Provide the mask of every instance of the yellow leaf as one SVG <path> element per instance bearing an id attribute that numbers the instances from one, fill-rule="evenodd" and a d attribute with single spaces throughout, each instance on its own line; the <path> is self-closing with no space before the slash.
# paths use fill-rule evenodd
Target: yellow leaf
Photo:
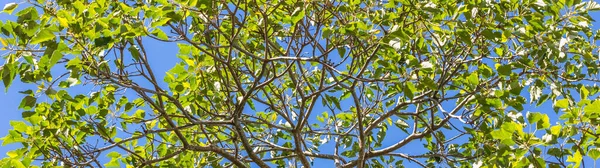
<path id="1" fill-rule="evenodd" d="M 20 155 L 16 152 L 14 151 L 10 151 L 6 153 L 10 158 L 15 158 Z"/>
<path id="2" fill-rule="evenodd" d="M 61 17 L 57 17 L 59 24 L 63 27 L 68 27 L 68 20 L 64 18 Z"/>
<path id="3" fill-rule="evenodd" d="M 8 46 L 7 42 L 2 38 L 0 38 L 0 41 L 2 44 L 4 46 Z M 4 48 L 4 47 L 3 47 L 3 48 Z"/>
<path id="4" fill-rule="evenodd" d="M 567 161 L 567 162 L 571 162 L 575 163 L 575 167 L 579 167 L 579 164 L 580 166 L 582 160 L 582 156 L 580 152 L 578 150 L 572 155 L 574 156 L 568 156 Z"/>

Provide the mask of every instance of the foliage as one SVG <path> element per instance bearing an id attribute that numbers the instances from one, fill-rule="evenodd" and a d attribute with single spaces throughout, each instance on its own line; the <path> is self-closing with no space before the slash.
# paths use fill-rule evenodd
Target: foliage
<path id="1" fill-rule="evenodd" d="M 33 90 L 24 90 L 21 105 L 23 121 L 10 121 L 13 128 L 2 140 L 2 144 L 21 143 L 21 148 L 10 151 L 0 163 L 6 167 L 54 166 L 133 167 L 156 166 L 200 167 L 311 167 L 320 164 L 343 167 L 400 167 L 405 164 L 426 167 L 438 166 L 455 167 L 578 167 L 591 165 L 583 161 L 600 159 L 599 122 L 600 100 L 595 100 L 598 95 L 599 60 L 596 41 L 600 37 L 597 31 L 590 28 L 593 21 L 588 12 L 600 9 L 600 5 L 592 1 L 566 0 L 530 0 L 426 1 L 404 0 L 374 1 L 342 0 L 301 1 L 189 0 L 55 0 L 29 0 L 22 3 L 7 3 L 3 11 L 17 17 L 0 23 L 2 50 L 5 61 L 0 71 L 3 83 L 7 90 L 15 80 L 38 87 Z M 148 58 L 179 59 L 178 63 L 165 73 L 152 69 L 158 62 L 150 62 Z M 158 47 L 175 42 L 180 51 L 149 53 L 147 47 Z M 528 112 L 548 106 L 555 111 Z"/>

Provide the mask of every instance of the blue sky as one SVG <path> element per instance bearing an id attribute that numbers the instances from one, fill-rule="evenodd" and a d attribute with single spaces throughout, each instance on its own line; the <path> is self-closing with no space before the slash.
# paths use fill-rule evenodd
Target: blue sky
<path id="1" fill-rule="evenodd" d="M 35 90 L 35 85 L 21 84 L 17 78 L 7 93 L 0 93 L 0 106 L 3 110 L 0 113 L 2 113 L 0 119 L 0 137 L 5 136 L 11 128 L 9 124 L 10 120 L 21 120 L 21 112 L 23 111 L 17 108 L 24 95 L 17 92 L 20 91 L 30 89 Z M 173 43 L 148 43 L 147 47 L 148 53 L 153 53 L 149 61 L 151 65 L 156 73 L 158 79 L 162 81 L 165 72 L 174 66 L 179 60 L 176 56 L 177 46 Z M 546 112 L 552 117 L 551 121 L 553 124 L 558 121 L 557 117 L 553 112 L 553 110 L 547 101 L 542 107 L 526 106 L 523 112 L 529 111 Z M 12 144 L 5 146 L 0 146 L 0 157 L 5 157 L 7 151 L 19 147 L 19 144 Z M 412 142 L 416 145 L 408 145 L 407 150 L 423 148 L 418 142 Z M 0 13 L 0 20 L 5 21 L 3 20 L 13 19 L 12 17 L 4 13 Z M 600 21 L 600 13 L 596 12 L 592 13 L 592 17 L 599 21 Z M 600 29 L 600 22 L 594 22 L 593 29 Z M 384 145 L 395 142 L 390 138 L 386 138 Z M 0 90 L 4 91 L 4 86 L 0 84 Z M 323 149 L 332 148 L 329 146 L 324 146 Z M 586 164 L 590 164 L 593 162 L 586 160 Z M 394 133 L 392 132 L 388 132 L 388 136 Z M 5 4 L 0 4 L 1 7 Z M 391 130 L 394 127 L 390 127 Z"/>

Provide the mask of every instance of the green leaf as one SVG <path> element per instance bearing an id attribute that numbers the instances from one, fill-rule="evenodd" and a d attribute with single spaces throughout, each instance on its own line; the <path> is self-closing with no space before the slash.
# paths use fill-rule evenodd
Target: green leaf
<path id="1" fill-rule="evenodd" d="M 110 158 L 117 158 L 121 157 L 121 154 L 115 151 L 113 151 L 109 153 L 105 156 L 108 156 Z"/>
<path id="2" fill-rule="evenodd" d="M 71 87 L 79 83 L 79 80 L 75 78 L 67 78 L 66 81 L 68 85 L 68 87 Z"/>
<path id="3" fill-rule="evenodd" d="M 151 27 L 157 27 L 165 25 L 167 22 L 171 20 L 171 18 L 165 18 L 167 17 L 159 19 L 158 19 L 155 21 L 151 23 Z"/>
<path id="4" fill-rule="evenodd" d="M 25 110 L 29 110 L 31 109 L 35 106 L 37 98 L 36 98 L 32 96 L 25 96 L 27 97 L 23 98 L 19 106 L 19 108 L 21 108 Z"/>
<path id="5" fill-rule="evenodd" d="M 12 159 L 11 162 L 12 165 L 10 166 L 17 168 L 26 168 L 25 164 L 24 166 L 23 163 L 18 159 Z"/>
<path id="6" fill-rule="evenodd" d="M 5 154 L 11 158 L 16 158 L 21 155 L 17 152 L 15 151 L 10 151 Z"/>
<path id="7" fill-rule="evenodd" d="M 580 154 L 579 150 L 575 150 L 577 151 L 571 156 L 568 156 L 567 161 L 567 162 L 571 162 L 575 163 L 575 166 L 573 167 L 580 167 L 581 162 L 583 158 L 582 157 L 581 152 Z"/>
<path id="8" fill-rule="evenodd" d="M 29 126 L 23 122 L 21 121 L 16 121 L 12 120 L 11 119 L 10 124 L 14 129 L 14 130 L 18 131 L 22 133 L 25 133 L 27 129 L 28 127 L 29 129 Z"/>
<path id="9" fill-rule="evenodd" d="M 345 56 L 346 54 L 346 48 L 344 47 L 338 47 L 337 50 L 339 55 L 341 56 Z"/>
<path id="10" fill-rule="evenodd" d="M 400 119 L 397 119 L 395 123 L 394 124 L 399 128 L 407 128 L 409 127 L 408 122 L 407 124 L 404 120 Z"/>
<path id="11" fill-rule="evenodd" d="M 326 100 L 327 98 L 328 102 L 334 104 L 337 109 L 341 109 L 341 106 L 338 98 L 333 96 L 327 95 L 326 96 Z"/>
<path id="12" fill-rule="evenodd" d="M 169 39 L 167 35 L 167 34 L 164 33 L 161 29 L 157 28 L 155 29 L 150 33 L 153 35 L 162 40 L 167 40 Z"/>
<path id="13" fill-rule="evenodd" d="M 584 85 L 583 84 L 580 88 L 580 93 L 581 99 L 587 99 L 588 96 L 590 92 L 588 91 Z"/>
<path id="14" fill-rule="evenodd" d="M 47 29 L 43 29 L 32 38 L 30 43 L 32 44 L 36 44 L 50 40 L 55 39 L 56 36 L 53 33 L 53 32 Z"/>
<path id="15" fill-rule="evenodd" d="M 599 113 L 600 113 L 600 100 L 594 100 L 593 103 L 590 104 L 584 107 L 584 109 L 583 109 L 586 114 Z"/>
<path id="16" fill-rule="evenodd" d="M 124 111 L 126 111 L 126 112 L 131 110 L 133 107 L 133 103 L 128 102 L 128 103 L 125 104 L 125 108 Z"/>
<path id="17" fill-rule="evenodd" d="M 591 148 L 588 152 L 588 154 L 592 159 L 596 160 L 600 158 L 600 148 Z"/>
<path id="18" fill-rule="evenodd" d="M 175 92 L 180 93 L 184 90 L 184 86 L 180 84 L 177 84 L 174 89 Z"/>
<path id="19" fill-rule="evenodd" d="M 95 46 L 99 47 L 103 47 L 108 45 L 112 40 L 112 38 L 110 37 L 101 37 L 94 39 L 94 42 Z"/>
<path id="20" fill-rule="evenodd" d="M 351 163 L 363 151 L 390 148 L 386 140 L 410 137 L 414 130 L 423 137 L 408 140 L 407 144 L 423 148 L 418 153 L 437 153 L 441 146 L 449 156 L 478 156 L 475 160 L 445 161 L 440 157 L 419 158 L 428 167 L 475 167 L 494 166 L 498 167 L 557 166 L 555 157 L 581 164 L 581 157 L 600 158 L 599 141 L 581 129 L 589 127 L 592 134 L 600 121 L 600 100 L 595 100 L 600 88 L 589 82 L 568 82 L 598 75 L 600 71 L 595 53 L 598 47 L 593 39 L 600 39 L 600 33 L 589 24 L 594 22 L 589 9 L 600 5 L 579 0 L 485 1 L 414 1 L 399 0 L 377 3 L 355 0 L 319 4 L 291 1 L 218 4 L 208 0 L 107 1 L 57 0 L 50 4 L 43 0 L 33 0 L 26 10 L 15 0 L 4 8 L 19 15 L 0 22 L 0 47 L 5 51 L 1 73 L 6 87 L 10 86 L 17 76 L 24 84 L 20 104 L 23 120 L 10 121 L 11 129 L 1 142 L 18 144 L 24 147 L 10 152 L 0 164 L 9 166 L 30 166 L 32 158 L 40 158 L 40 167 L 58 166 L 60 160 L 52 161 L 53 155 L 64 156 L 77 153 L 75 147 L 98 146 L 107 147 L 99 165 L 107 167 L 130 167 L 144 161 L 172 156 L 146 166 L 178 167 L 240 167 L 260 165 L 259 160 L 269 160 L 266 165 L 284 167 L 298 152 L 322 154 L 333 139 L 339 140 L 341 154 Z M 208 147 L 236 153 L 222 145 L 235 145 L 244 136 L 257 151 L 258 163 L 235 165 L 213 153 L 182 149 L 182 138 L 188 139 L 192 146 Z M 367 159 L 370 167 L 381 167 L 385 164 L 403 163 L 398 156 L 376 156 Z M 548 101 L 561 112 L 555 115 L 544 112 L 531 113 L 525 118 L 521 114 L 535 104 L 544 106 Z M 296 135 L 310 143 L 298 151 L 280 150 L 270 154 L 274 144 L 293 149 Z M 229 130 L 235 119 L 243 129 L 239 132 Z M 364 139 L 350 136 L 363 126 Z M 190 121 L 180 108 L 190 109 L 194 119 Z M 451 140 L 464 131 L 466 139 Z M 527 87 L 531 93 L 528 102 L 524 91 Z M 247 152 L 239 152 L 239 158 L 247 158 Z M 245 103 L 235 100 L 245 94 Z M 563 18 L 565 9 L 573 11 Z M 435 93 L 441 102 L 432 101 Z M 142 55 L 142 48 L 152 55 Z M 314 110 L 328 111 L 317 115 Z M 357 116 L 363 116 L 360 126 Z M 449 115 L 438 111 L 452 111 Z M 329 167 L 317 164 L 312 167 Z M 236 110 L 242 114 L 231 115 Z"/>
<path id="21" fill-rule="evenodd" d="M 252 99 L 248 99 L 247 102 L 249 106 L 252 110 L 256 110 L 254 103 Z"/>
<path id="22" fill-rule="evenodd" d="M 397 38 L 393 38 L 395 39 L 390 40 L 388 44 L 390 46 L 396 50 L 397 51 L 401 50 L 402 48 L 402 43 L 401 39 Z"/>
<path id="23" fill-rule="evenodd" d="M 554 105 L 555 107 L 560 108 L 567 108 L 569 105 L 569 101 L 566 99 L 560 99 L 562 100 L 557 100 Z"/>
<path id="24" fill-rule="evenodd" d="M 512 70 L 511 65 L 499 65 L 498 67 L 497 65 L 497 70 L 499 74 L 504 76 L 508 76 L 510 75 Z"/>
<path id="25" fill-rule="evenodd" d="M 545 114 L 544 114 L 537 112 L 532 112 L 534 113 L 529 113 L 527 117 L 528 121 L 532 124 L 536 123 L 538 129 L 545 129 L 549 127 L 550 125 L 549 117 Z"/>
<path id="26" fill-rule="evenodd" d="M 502 124 L 501 128 L 505 130 L 506 131 L 511 133 L 516 132 L 520 134 L 523 132 L 523 130 L 522 132 L 523 126 L 521 124 L 513 122 L 506 122 Z"/>
<path id="27" fill-rule="evenodd" d="M 300 8 L 301 7 L 297 7 L 292 14 L 291 17 L 292 24 L 294 24 L 294 25 L 298 22 L 304 18 L 305 14 L 305 13 L 304 9 Z"/>
<path id="28" fill-rule="evenodd" d="M 102 136 L 106 138 L 110 138 L 110 136 L 108 130 L 104 127 L 98 127 L 98 133 Z M 103 115 L 101 114 L 101 116 L 105 116 Z"/>
<path id="29" fill-rule="evenodd" d="M 138 48 L 137 45 L 133 45 L 128 48 L 128 49 L 130 52 L 133 58 L 137 61 L 139 61 L 140 56 L 141 56 Z"/>
<path id="30" fill-rule="evenodd" d="M 136 111 L 133 116 L 140 119 L 144 119 L 145 115 L 146 114 L 144 110 L 140 109 L 136 110 Z"/>
<path id="31" fill-rule="evenodd" d="M 495 130 L 491 132 L 492 137 L 495 139 L 499 139 L 501 140 L 506 139 L 510 139 L 512 137 L 512 133 L 510 132 L 505 131 L 501 129 L 497 130 Z"/>
<path id="32" fill-rule="evenodd" d="M 109 162 L 103 165 L 106 167 L 117 168 L 121 167 L 120 163 L 118 159 L 111 159 L 110 162 Z"/>
<path id="33" fill-rule="evenodd" d="M 497 47 L 494 49 L 497 55 L 499 56 L 503 56 L 503 53 L 504 51 L 502 47 Z"/>
<path id="34" fill-rule="evenodd" d="M 5 92 L 8 91 L 9 86 L 11 85 L 14 78 L 16 72 L 13 70 L 12 65 L 14 64 L 4 64 L 0 69 L 2 73 L 2 80 L 5 87 Z"/>
<path id="35" fill-rule="evenodd" d="M 316 117 L 319 122 L 323 123 L 325 120 L 325 118 L 319 115 Z"/>
<path id="36" fill-rule="evenodd" d="M 3 9 L 3 12 L 5 12 L 9 14 L 11 14 L 15 8 L 16 9 L 18 6 L 18 4 L 16 3 L 8 3 L 7 5 L 6 3 Z"/>
<path id="37" fill-rule="evenodd" d="M 68 50 L 68 46 L 66 44 L 62 43 L 58 43 L 57 47 L 55 49 L 52 53 L 50 57 L 50 60 L 46 63 L 49 63 L 46 65 L 48 69 L 52 68 L 55 65 L 63 58 L 63 52 Z"/>
<path id="38" fill-rule="evenodd" d="M 556 126 L 552 126 L 550 129 L 551 134 L 554 135 L 558 136 L 560 133 L 562 126 L 560 125 L 554 125 Z"/>
<path id="39" fill-rule="evenodd" d="M 470 84 L 475 86 L 479 84 L 479 77 L 478 73 L 474 72 L 475 73 L 471 73 L 467 78 L 467 80 L 469 83 Z"/>
<path id="40" fill-rule="evenodd" d="M 406 84 L 405 82 L 405 86 L 403 90 L 405 95 L 406 96 L 411 99 L 414 98 L 414 94 L 416 91 L 416 87 L 411 82 L 407 82 Z"/>
<path id="41" fill-rule="evenodd" d="M 332 29 L 328 27 L 324 27 L 322 30 L 322 37 L 325 38 L 329 38 L 333 32 L 333 31 Z"/>
<path id="42" fill-rule="evenodd" d="M 24 140 L 21 134 L 17 132 L 14 130 L 9 130 L 9 134 L 2 138 L 1 138 L 3 141 L 2 145 L 5 146 L 5 145 L 14 143 L 18 142 L 22 142 Z"/>

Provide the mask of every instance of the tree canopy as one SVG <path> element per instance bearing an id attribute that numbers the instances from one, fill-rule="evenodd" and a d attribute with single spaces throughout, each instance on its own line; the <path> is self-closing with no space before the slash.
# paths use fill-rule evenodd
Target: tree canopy
<path id="1" fill-rule="evenodd" d="M 600 9 L 600 5 L 593 1 L 567 0 L 388 0 L 326 0 L 308 1 L 286 0 L 94 0 L 28 0 L 4 5 L 3 12 L 16 17 L 0 23 L 3 63 L 0 69 L 1 79 L 7 91 L 24 93 L 19 108 L 23 119 L 9 122 L 12 128 L 2 139 L 2 145 L 17 143 L 22 145 L 7 154 L 0 162 L 5 167 L 55 166 L 80 167 L 343 167 L 483 167 L 591 167 L 600 156 L 598 81 L 600 63 L 596 41 L 600 36 L 592 27 L 591 11 Z M 177 60 L 170 70 L 163 72 L 154 68 L 162 60 Z M 176 45 L 178 50 L 149 52 L 149 48 L 160 48 L 171 44 Z M 36 86 L 30 90 L 14 90 L 9 87 L 14 84 Z"/>

